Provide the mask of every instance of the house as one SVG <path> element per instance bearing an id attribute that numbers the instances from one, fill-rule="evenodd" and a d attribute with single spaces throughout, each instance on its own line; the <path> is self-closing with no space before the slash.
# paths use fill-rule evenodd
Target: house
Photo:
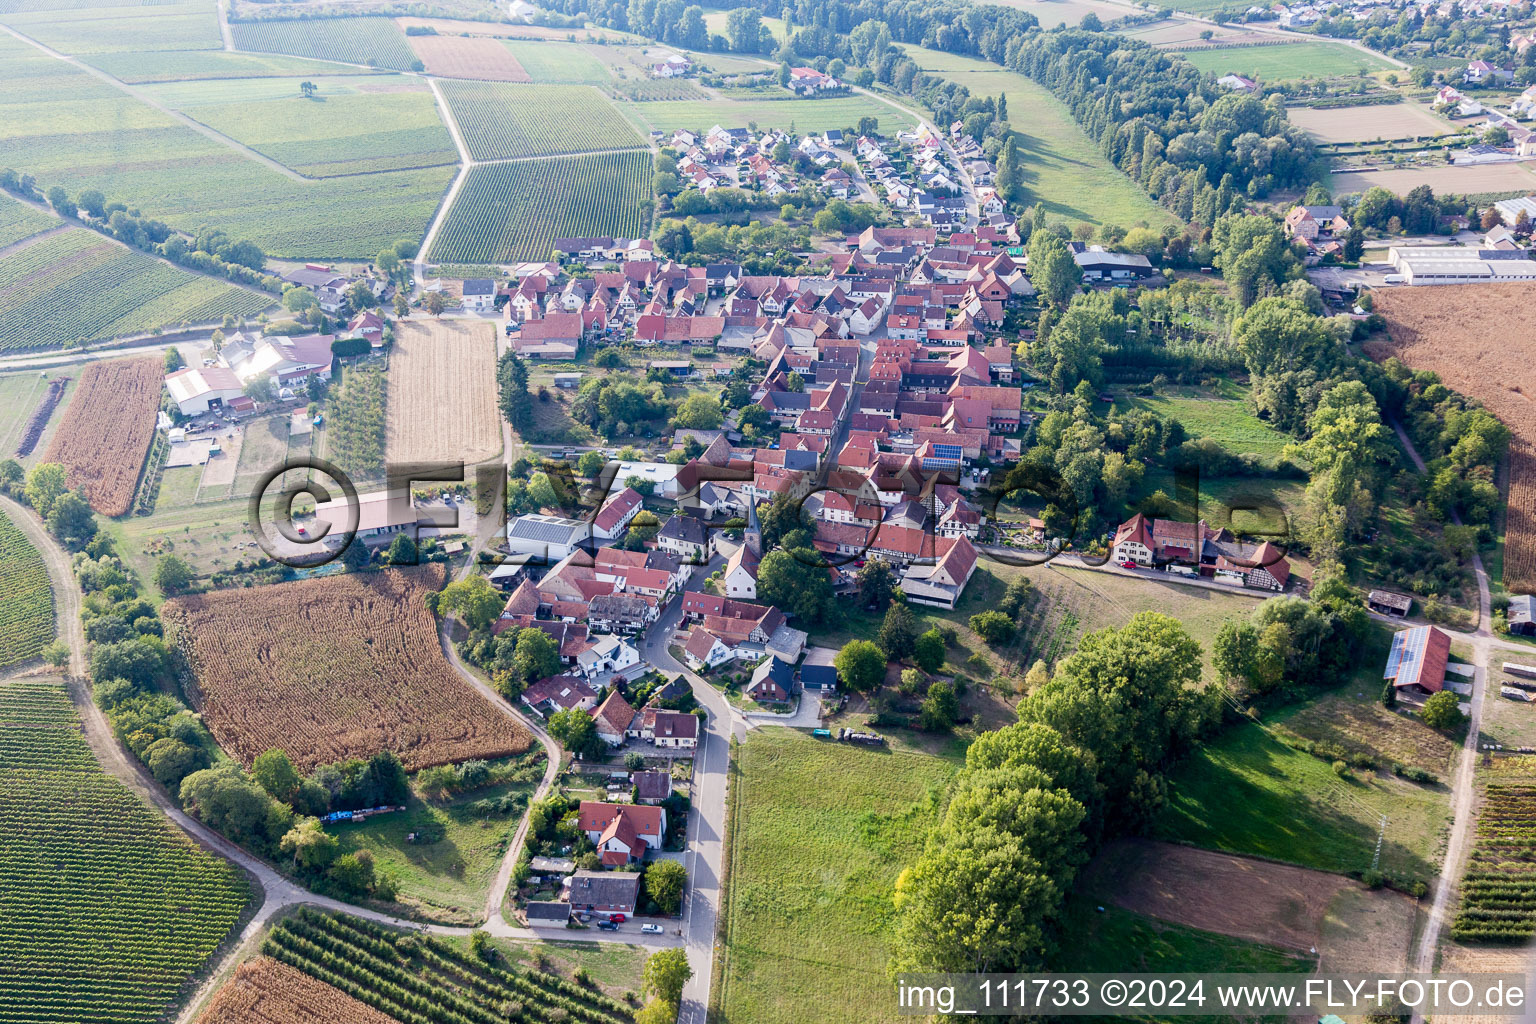
<path id="1" fill-rule="evenodd" d="M 493 311 L 495 307 L 496 283 L 493 279 L 467 279 L 463 281 L 461 307 L 466 311 L 480 313 Z"/>
<path id="2" fill-rule="evenodd" d="M 1350 231 L 1350 224 L 1338 206 L 1311 206 L 1297 205 L 1290 210 L 1284 221 L 1284 229 L 1287 237 L 1300 238 L 1310 242 L 1342 235 Z"/>
<path id="3" fill-rule="evenodd" d="M 714 669 L 735 657 L 734 648 L 726 644 L 718 635 L 699 625 L 692 630 L 683 649 L 684 659 L 694 671 L 706 671 Z"/>
<path id="4" fill-rule="evenodd" d="M 564 884 L 568 905 L 574 913 L 584 911 L 608 915 L 619 913 L 633 915 L 637 904 L 641 874 L 635 872 L 578 871 L 568 877 Z"/>
<path id="5" fill-rule="evenodd" d="M 625 593 L 613 593 L 594 596 L 588 606 L 587 623 L 591 632 L 633 634 L 642 630 L 657 617 L 657 605 L 642 595 Z"/>
<path id="6" fill-rule="evenodd" d="M 709 538 L 707 526 L 701 519 L 693 515 L 679 514 L 671 517 L 663 525 L 656 538 L 658 550 L 674 554 L 687 565 L 702 565 L 707 563 L 709 551 Z"/>
<path id="7" fill-rule="evenodd" d="M 759 703 L 782 704 L 789 702 L 793 691 L 794 670 L 791 664 L 771 655 L 763 660 L 755 669 L 748 684 L 742 689 L 744 693 Z"/>
<path id="8" fill-rule="evenodd" d="M 1451 644 L 1450 636 L 1434 626 L 1421 626 L 1399 631 L 1393 637 L 1384 678 L 1391 682 L 1397 694 L 1411 699 L 1439 692 L 1443 687 Z"/>
<path id="9" fill-rule="evenodd" d="M 1513 80 L 1513 71 L 1482 60 L 1474 60 L 1468 64 L 1462 75 L 1464 83 L 1471 85 L 1507 85 Z"/>
<path id="10" fill-rule="evenodd" d="M 1412 598 L 1407 595 L 1402 595 L 1380 590 L 1371 590 L 1367 597 L 1367 605 L 1369 610 L 1385 615 L 1389 615 L 1405 619 L 1409 614 L 1412 606 Z"/>
<path id="11" fill-rule="evenodd" d="M 1255 546 L 1239 543 L 1229 530 L 1209 527 L 1205 522 L 1188 523 L 1152 518 L 1138 514 L 1119 527 L 1110 551 L 1115 562 L 1134 562 L 1141 566 L 1161 568 L 1176 575 L 1209 577 L 1216 581 L 1282 592 L 1289 578 L 1290 564 L 1278 547 L 1267 541 Z"/>
<path id="12" fill-rule="evenodd" d="M 526 320 L 511 336 L 510 342 L 514 350 L 521 356 L 540 358 L 563 359 L 574 359 L 584 332 L 583 317 L 578 313 L 553 313 L 542 318 Z"/>
<path id="13" fill-rule="evenodd" d="M 650 707 L 646 707 L 640 714 L 640 737 L 660 747 L 689 749 L 697 747 L 700 719 L 693 714 Z"/>
<path id="14" fill-rule="evenodd" d="M 790 71 L 790 82 L 789 86 L 793 91 L 808 94 L 829 89 L 841 88 L 842 84 L 838 79 L 809 67 L 792 67 Z"/>
<path id="15" fill-rule="evenodd" d="M 1516 595 L 1511 597 L 1506 614 L 1510 633 L 1523 636 L 1536 637 L 1536 597 L 1529 595 Z"/>
<path id="16" fill-rule="evenodd" d="M 663 771 L 640 771 L 632 774 L 631 778 L 636 802 L 645 805 L 658 804 L 671 796 L 673 787 L 670 773 Z"/>
<path id="17" fill-rule="evenodd" d="M 577 655 L 576 667 L 588 680 L 595 681 L 616 674 L 622 674 L 640 664 L 639 652 L 627 642 L 615 635 L 606 635 L 597 639 L 593 645 Z"/>
<path id="18" fill-rule="evenodd" d="M 643 497 L 632 487 L 626 486 L 623 490 L 609 498 L 599 510 L 592 522 L 592 533 L 600 539 L 611 541 L 620 536 L 643 506 Z"/>
<path id="19" fill-rule="evenodd" d="M 659 806 L 609 803 L 593 801 L 581 801 L 578 810 L 578 826 L 597 847 L 598 856 L 606 867 L 622 866 L 643 860 L 648 850 L 658 850 L 663 846 L 666 829 L 666 810 Z"/>
<path id="20" fill-rule="evenodd" d="M 592 541 L 592 525 L 584 521 L 543 514 L 525 514 L 514 519 L 507 525 L 507 547 L 512 554 L 529 556 L 533 560 L 543 561 L 552 564 L 568 558 L 573 552 L 591 547 Z"/>
<path id="21" fill-rule="evenodd" d="M 559 675 L 540 680 L 528 686 L 521 695 L 521 701 L 534 711 L 546 716 L 560 710 L 580 709 L 590 711 L 597 706 L 597 692 L 582 678 L 572 675 Z"/>
<path id="22" fill-rule="evenodd" d="M 165 385 L 181 414 L 185 416 L 201 415 L 244 396 L 243 385 L 234 372 L 224 367 L 188 367 L 165 376 Z"/>
<path id="23" fill-rule="evenodd" d="M 571 904 L 560 901 L 529 901 L 524 908 L 525 915 L 530 928 L 548 927 L 565 929 L 570 919 L 571 913 Z"/>
<path id="24" fill-rule="evenodd" d="M 379 315 L 370 310 L 365 310 L 354 315 L 348 323 L 347 333 L 349 337 L 358 337 L 369 341 L 371 348 L 376 349 L 383 347 L 385 323 Z"/>
<path id="25" fill-rule="evenodd" d="M 1230 73 L 1217 78 L 1216 84 L 1228 90 L 1240 93 L 1251 93 L 1257 91 L 1258 87 L 1256 82 L 1241 75 Z"/>
<path id="26" fill-rule="evenodd" d="M 939 538 L 936 542 L 937 557 L 933 564 L 913 563 L 902 572 L 900 588 L 912 603 L 953 609 L 978 564 L 977 553 L 967 537 L 962 535 L 951 538 Z"/>
<path id="27" fill-rule="evenodd" d="M 837 690 L 838 676 L 834 661 L 839 651 L 831 648 L 814 646 L 806 649 L 805 656 L 799 667 L 799 678 L 802 689 L 816 689 L 826 694 Z"/>
<path id="28" fill-rule="evenodd" d="M 758 569 L 760 560 L 749 544 L 744 543 L 733 552 L 724 568 L 721 582 L 728 597 L 749 601 L 755 600 L 756 594 Z"/>
<path id="29" fill-rule="evenodd" d="M 593 714 L 597 735 L 611 747 L 621 746 L 625 741 L 631 724 L 635 718 L 634 710 L 617 690 L 613 690 Z"/>

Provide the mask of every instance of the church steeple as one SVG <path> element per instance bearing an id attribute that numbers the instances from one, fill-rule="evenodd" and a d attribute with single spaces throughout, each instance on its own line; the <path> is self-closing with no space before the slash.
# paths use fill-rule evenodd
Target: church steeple
<path id="1" fill-rule="evenodd" d="M 749 498 L 747 513 L 747 525 L 744 536 L 745 545 L 755 558 L 762 559 L 762 534 L 756 511 L 756 501 Z"/>

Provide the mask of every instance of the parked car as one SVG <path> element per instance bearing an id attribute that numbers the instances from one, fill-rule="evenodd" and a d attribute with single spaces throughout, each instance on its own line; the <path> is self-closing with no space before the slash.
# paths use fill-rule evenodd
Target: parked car
<path id="1" fill-rule="evenodd" d="M 616 923 L 621 923 L 627 920 L 626 915 L 621 912 L 619 913 L 614 913 L 610 915 L 610 920 Z"/>
<path id="2" fill-rule="evenodd" d="M 612 921 L 599 921 L 597 926 L 600 930 L 617 931 L 618 929 L 618 924 Z"/>
<path id="3" fill-rule="evenodd" d="M 643 934 L 662 934 L 664 930 L 661 925 L 652 923 L 643 924 L 641 930 Z"/>
<path id="4" fill-rule="evenodd" d="M 1134 569 L 1139 568 L 1138 563 L 1132 560 L 1126 560 L 1119 563 L 1119 567 L 1126 569 Z"/>

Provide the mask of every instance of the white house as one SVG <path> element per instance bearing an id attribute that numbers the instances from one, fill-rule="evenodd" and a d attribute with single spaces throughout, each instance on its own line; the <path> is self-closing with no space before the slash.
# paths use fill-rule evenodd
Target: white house
<path id="1" fill-rule="evenodd" d="M 612 675 L 622 673 L 638 664 L 641 657 L 636 649 L 620 637 L 611 634 L 599 638 L 593 646 L 581 652 L 577 657 L 576 669 L 589 680 L 596 681 Z"/>
<path id="2" fill-rule="evenodd" d="M 461 307 L 467 311 L 480 313 L 493 311 L 496 291 L 496 281 L 489 279 L 468 279 L 463 281 Z"/>
<path id="3" fill-rule="evenodd" d="M 716 668 L 734 657 L 734 651 L 716 635 L 703 627 L 696 627 L 691 631 L 689 639 L 684 648 L 684 658 L 695 671 L 704 671 Z"/>
<path id="4" fill-rule="evenodd" d="M 526 514 L 513 519 L 507 526 L 507 547 L 512 554 L 524 555 L 553 564 L 570 556 L 573 552 L 592 541 L 592 528 L 589 522 L 542 514 Z"/>

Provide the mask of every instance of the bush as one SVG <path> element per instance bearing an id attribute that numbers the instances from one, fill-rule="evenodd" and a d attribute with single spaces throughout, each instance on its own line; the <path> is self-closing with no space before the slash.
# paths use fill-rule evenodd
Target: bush
<path id="1" fill-rule="evenodd" d="M 1344 778 L 1349 778 L 1351 774 L 1347 763 L 1342 760 L 1334 760 L 1331 765 L 1332 770 L 1337 777 Z"/>

